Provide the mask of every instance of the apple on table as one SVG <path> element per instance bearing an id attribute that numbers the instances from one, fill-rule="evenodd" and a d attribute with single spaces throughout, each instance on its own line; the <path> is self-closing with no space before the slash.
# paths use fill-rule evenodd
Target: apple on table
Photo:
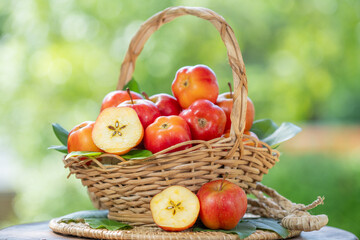
<path id="1" fill-rule="evenodd" d="M 156 195 L 151 199 L 150 206 L 151 213 L 154 221 L 159 227 L 167 231 L 182 231 L 191 227 L 194 225 L 198 217 L 200 209 L 200 205 L 198 197 L 192 192 L 188 189 L 184 187 L 180 186 L 171 186 Z"/>
<path id="2" fill-rule="evenodd" d="M 200 213 L 199 215 L 202 222 L 205 226 L 211 229 L 220 229 L 229 230 L 235 228 L 238 223 L 245 214 L 247 209 L 247 197 L 245 193 L 239 186 L 224 179 L 211 181 L 205 184 L 198 190 L 197 195 L 199 199 L 200 203 Z"/>

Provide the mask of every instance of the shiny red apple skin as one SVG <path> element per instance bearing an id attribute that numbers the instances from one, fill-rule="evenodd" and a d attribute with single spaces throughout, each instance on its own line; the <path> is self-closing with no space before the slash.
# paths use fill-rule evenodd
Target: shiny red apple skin
<path id="1" fill-rule="evenodd" d="M 247 99 L 247 103 L 246 116 L 245 127 L 244 131 L 250 131 L 251 128 L 253 124 L 255 116 L 255 110 L 254 105 L 252 101 L 248 96 Z"/>
<path id="2" fill-rule="evenodd" d="M 233 98 L 230 96 L 234 95 L 229 93 L 231 92 L 227 92 L 219 95 L 215 105 L 217 105 L 223 109 L 226 115 L 227 120 L 225 130 L 225 132 L 231 128 L 231 121 L 230 117 L 233 105 Z M 254 106 L 252 101 L 248 96 L 247 101 L 247 107 L 245 125 L 245 131 L 249 131 L 251 129 L 254 119 L 255 115 L 255 111 Z"/>
<path id="3" fill-rule="evenodd" d="M 159 110 L 161 115 L 162 116 L 179 115 L 182 110 L 181 106 L 180 106 L 175 97 L 172 96 L 168 94 L 162 93 L 158 94 L 157 94 L 150 97 L 149 100 L 155 103 Z"/>
<path id="4" fill-rule="evenodd" d="M 145 148 L 154 153 L 158 152 L 179 143 L 189 141 L 191 140 L 191 134 L 190 129 L 188 125 L 184 119 L 178 116 L 162 116 L 157 118 L 154 123 L 153 123 L 146 128 L 145 133 L 144 142 Z M 172 150 L 168 152 L 172 152 L 182 150 L 191 147 L 191 144 Z"/>
<path id="5" fill-rule="evenodd" d="M 125 101 L 130 100 L 130 97 L 127 91 L 121 90 L 114 90 L 116 91 L 109 92 L 104 98 L 102 102 L 101 111 L 106 108 L 111 107 L 115 107 Z M 133 99 L 143 99 L 142 95 L 141 95 L 138 93 L 131 91 L 130 90 Z"/>
<path id="6" fill-rule="evenodd" d="M 226 180 L 214 180 L 203 185 L 198 191 L 197 195 L 199 199 L 200 203 L 200 218 L 205 226 L 211 229 L 220 229 L 229 230 L 234 228 L 245 214 L 247 209 L 247 197 L 244 191 L 237 185 Z"/>
<path id="7" fill-rule="evenodd" d="M 68 139 L 68 143 L 67 145 L 68 149 L 68 153 L 70 153 L 74 151 L 85 151 L 102 152 L 102 150 L 97 147 L 94 143 L 92 139 L 92 132 L 95 122 L 91 121 L 86 121 L 82 123 L 77 125 L 69 132 Z"/>
<path id="8" fill-rule="evenodd" d="M 226 121 L 225 132 L 231 128 L 231 122 L 230 115 L 232 110 L 233 104 L 233 99 L 234 98 L 230 97 L 230 93 L 224 93 L 219 95 L 217 100 L 216 105 L 217 105 L 223 109 L 226 115 Z"/>
<path id="9" fill-rule="evenodd" d="M 226 116 L 223 110 L 218 106 L 208 100 L 202 99 L 196 101 L 188 108 L 182 111 L 179 116 L 185 119 L 188 124 L 190 128 L 193 139 L 198 140 L 210 140 L 219 137 L 221 137 L 224 132 L 226 123 Z"/>
<path id="10" fill-rule="evenodd" d="M 161 115 L 159 110 L 155 104 L 152 101 L 144 99 L 135 99 L 132 103 L 131 100 L 129 100 L 125 101 L 118 105 L 118 107 L 130 107 L 134 109 L 137 113 L 140 120 L 144 129 L 145 130 L 150 124 L 154 122 L 156 118 L 157 118 Z"/>
<path id="11" fill-rule="evenodd" d="M 219 93 L 219 89 L 218 84 L 215 73 L 207 66 L 203 65 L 198 65 L 194 66 L 187 66 L 182 68 L 178 70 L 173 81 L 172 86 L 172 92 L 174 96 L 177 100 L 182 108 L 184 109 L 188 108 L 191 104 L 197 100 L 202 99 L 206 99 L 214 103 L 216 102 Z"/>

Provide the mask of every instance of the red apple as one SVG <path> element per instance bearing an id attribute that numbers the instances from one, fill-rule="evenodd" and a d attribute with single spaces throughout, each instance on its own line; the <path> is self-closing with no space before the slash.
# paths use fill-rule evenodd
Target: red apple
<path id="1" fill-rule="evenodd" d="M 104 110 L 106 108 L 111 107 L 115 107 L 119 105 L 121 103 L 127 100 L 130 100 L 130 97 L 127 91 L 121 90 L 116 90 L 109 93 L 104 97 L 100 111 Z M 131 91 L 132 98 L 135 99 L 142 99 L 143 97 L 138 93 Z"/>
<path id="2" fill-rule="evenodd" d="M 207 100 L 196 100 L 189 108 L 182 111 L 179 116 L 185 119 L 190 127 L 192 138 L 198 140 L 210 140 L 221 136 L 224 132 L 226 121 L 226 116 L 223 110 L 218 106 Z"/>
<path id="3" fill-rule="evenodd" d="M 175 78 L 172 84 L 172 90 L 173 94 L 179 103 L 182 108 L 188 108 L 191 104 L 197 100 L 202 99 L 206 99 L 214 103 L 216 102 L 219 93 L 219 89 L 216 77 L 214 72 L 208 67 L 204 65 L 197 65 L 192 67 L 188 66 L 182 68 L 177 71 Z"/>
<path id="4" fill-rule="evenodd" d="M 92 132 L 95 122 L 91 121 L 86 121 L 76 126 L 69 132 L 68 139 L 68 153 L 70 153 L 74 151 L 85 151 L 102 152 L 102 150 L 97 147 L 94 143 L 92 139 Z"/>
<path id="5" fill-rule="evenodd" d="M 243 136 L 244 136 L 242 140 L 242 141 L 246 143 L 243 144 L 250 146 L 255 146 L 255 144 L 251 138 L 250 138 L 246 136 L 250 136 L 254 138 L 258 141 L 259 141 L 259 139 L 257 135 L 253 132 L 249 131 L 244 131 Z M 225 131 L 223 135 L 225 138 L 230 137 L 230 129 L 229 129 Z M 262 147 L 262 144 L 259 142 L 257 146 L 258 147 Z"/>
<path id="6" fill-rule="evenodd" d="M 244 131 L 250 131 L 251 127 L 252 127 L 255 115 L 255 110 L 254 105 L 252 101 L 248 96 L 247 99 L 247 103 L 246 116 L 245 127 Z"/>
<path id="7" fill-rule="evenodd" d="M 224 180 L 217 180 L 209 182 L 203 185 L 198 191 L 197 195 L 199 199 L 200 203 L 200 218 L 205 226 L 211 229 L 222 229 L 229 230 L 234 228 L 245 214 L 247 209 L 247 198 L 245 193 L 240 187 L 235 184 L 223 179 Z"/>
<path id="8" fill-rule="evenodd" d="M 226 93 L 220 94 L 217 100 L 216 104 L 223 109 L 226 115 L 227 120 L 226 124 L 225 131 L 229 130 L 231 127 L 231 121 L 230 117 L 233 105 L 233 94 L 232 92 L 228 92 Z M 245 131 L 247 131 L 251 129 L 254 120 L 255 112 L 254 106 L 250 98 L 248 96 L 247 101 L 246 117 L 245 122 Z"/>
<path id="9" fill-rule="evenodd" d="M 131 100 L 125 101 L 117 106 L 120 107 L 130 107 L 134 109 L 138 115 L 144 129 L 145 129 L 152 123 L 160 116 L 160 112 L 156 105 L 151 101 L 150 100 L 142 99 L 138 99 L 134 100 Z"/>
<path id="10" fill-rule="evenodd" d="M 255 146 L 255 145 L 254 141 L 250 138 L 246 136 L 250 136 L 254 138 L 255 138 L 255 140 L 259 141 L 259 138 L 258 137 L 254 132 L 250 131 L 245 131 L 244 134 L 243 142 L 245 142 L 245 145 L 251 146 Z M 257 147 L 262 147 L 262 144 L 259 142 L 257 145 Z"/>
<path id="11" fill-rule="evenodd" d="M 149 96 L 149 100 L 155 103 L 155 104 L 158 108 L 162 116 L 179 115 L 182 110 L 181 106 L 180 106 L 175 97 L 172 96 L 168 94 L 162 93 L 154 95 L 150 97 Z"/>
<path id="12" fill-rule="evenodd" d="M 180 186 L 171 186 L 154 196 L 151 200 L 150 204 L 150 208 L 154 222 L 161 228 L 167 231 L 181 231 L 189 228 L 194 225 L 197 219 L 199 214 L 200 206 L 197 196 L 188 189 L 184 187 Z"/>
<path id="13" fill-rule="evenodd" d="M 154 153 L 155 153 L 172 146 L 179 143 L 191 140 L 191 134 L 190 129 L 188 125 L 184 119 L 178 116 L 161 116 L 156 119 L 155 122 L 148 126 L 145 131 L 145 135 L 144 140 L 145 148 Z M 191 145 L 187 145 L 173 150 L 169 152 L 172 152 L 182 150 L 192 146 Z"/>

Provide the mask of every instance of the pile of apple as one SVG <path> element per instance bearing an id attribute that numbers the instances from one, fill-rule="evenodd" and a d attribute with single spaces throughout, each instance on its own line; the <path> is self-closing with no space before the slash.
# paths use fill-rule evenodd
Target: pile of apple
<path id="1" fill-rule="evenodd" d="M 150 203 L 150 208 L 154 222 L 161 228 L 167 231 L 181 231 L 192 227 L 199 217 L 202 222 L 207 228 L 214 229 L 219 229 L 230 230 L 234 228 L 245 214 L 247 209 L 247 198 L 245 193 L 239 186 L 224 179 L 209 182 L 203 185 L 198 191 L 196 195 L 187 188 L 180 186 L 172 186 L 167 188 L 153 197 Z"/>
<path id="2" fill-rule="evenodd" d="M 230 84 L 230 92 L 219 95 L 218 83 L 214 72 L 208 67 L 204 65 L 197 65 L 192 67 L 184 67 L 178 70 L 172 85 L 173 96 L 166 94 L 159 94 L 149 97 L 143 92 L 143 96 L 138 93 L 128 90 L 118 90 L 108 93 L 103 100 L 100 113 L 95 122 L 87 121 L 75 126 L 68 135 L 68 152 L 81 151 L 104 152 L 114 154 L 124 154 L 135 148 L 144 148 L 155 153 L 179 143 L 191 140 L 208 140 L 229 135 L 231 124 L 230 116 L 233 104 L 233 95 Z M 162 229 L 170 231 L 182 231 L 192 226 L 199 216 L 206 227 L 213 229 L 233 229 L 247 211 L 247 198 L 243 190 L 235 184 L 224 179 L 209 182 L 203 185 L 196 195 L 186 188 L 181 186 L 171 186 L 155 196 L 151 199 L 150 207 L 154 221 Z M 246 115 L 245 134 L 257 137 L 254 133 L 249 132 L 254 119 L 254 107 L 252 101 L 248 98 Z M 190 144 L 171 150 L 176 151 L 188 148 Z"/>
<path id="3" fill-rule="evenodd" d="M 118 90 L 108 93 L 103 100 L 100 113 L 95 122 L 87 121 L 75 126 L 68 135 L 68 152 L 81 151 L 104 152 L 114 154 L 124 154 L 135 148 L 144 148 L 155 153 L 179 143 L 191 140 L 209 140 L 223 136 L 229 136 L 231 124 L 230 115 L 233 103 L 233 94 L 230 87 L 230 92 L 219 95 L 218 83 L 214 72 L 208 67 L 204 65 L 198 65 L 191 67 L 184 67 L 178 70 L 172 85 L 172 92 L 174 96 L 162 93 L 149 97 L 143 92 L 144 97 L 138 93 L 128 90 Z M 254 105 L 248 97 L 246 119 L 245 134 L 256 137 L 255 133 L 249 132 L 254 119 Z M 191 144 L 172 150 L 175 151 L 181 150 L 191 147 Z"/>

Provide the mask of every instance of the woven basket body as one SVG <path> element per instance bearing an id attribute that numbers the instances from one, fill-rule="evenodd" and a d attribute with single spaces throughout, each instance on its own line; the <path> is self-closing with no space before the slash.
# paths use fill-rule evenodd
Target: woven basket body
<path id="1" fill-rule="evenodd" d="M 135 66 L 135 62 L 148 38 L 162 25 L 180 16 L 191 15 L 207 20 L 219 31 L 221 38 L 226 47 L 230 66 L 233 72 L 234 88 L 234 103 L 231 115 L 232 125 L 229 139 L 223 137 L 207 141 L 195 140 L 173 146 L 145 159 L 125 161 L 116 155 L 105 154 L 92 161 L 91 165 L 85 164 L 86 161 L 73 157 L 64 160 L 65 166 L 69 168 L 71 173 L 76 175 L 88 189 L 99 207 L 109 209 L 109 218 L 138 225 L 153 224 L 150 209 L 150 201 L 155 194 L 172 185 L 179 185 L 184 186 L 195 192 L 205 183 L 213 180 L 222 178 L 224 174 L 228 174 L 228 180 L 235 183 L 247 191 L 256 188 L 256 182 L 261 181 L 263 176 L 278 161 L 279 153 L 265 144 L 250 136 L 245 136 L 248 140 L 244 142 L 245 138 L 243 134 L 245 122 L 247 91 L 247 83 L 245 68 L 237 41 L 231 28 L 222 17 L 210 10 L 202 8 L 180 7 L 166 9 L 147 20 L 141 27 L 131 42 L 123 63 L 117 89 L 121 89 L 131 79 Z M 170 150 L 191 143 L 193 147 L 185 150 L 169 153 Z"/>

